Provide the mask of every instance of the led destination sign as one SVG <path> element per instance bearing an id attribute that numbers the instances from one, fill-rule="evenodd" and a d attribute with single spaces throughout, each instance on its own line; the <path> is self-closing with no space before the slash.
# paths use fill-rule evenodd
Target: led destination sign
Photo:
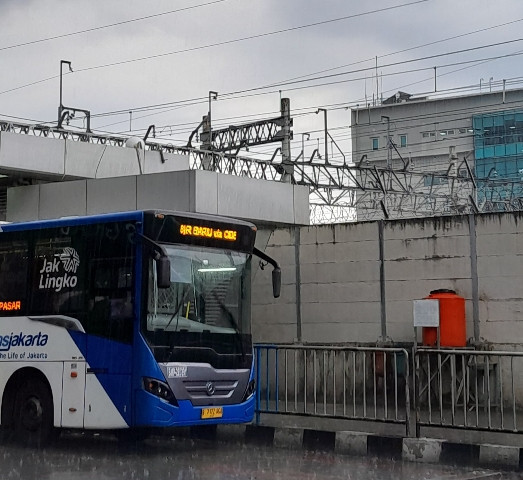
<path id="1" fill-rule="evenodd" d="M 180 244 L 200 246 L 207 248 L 219 248 L 249 253 L 253 252 L 256 233 L 256 227 L 248 222 L 221 217 L 214 217 L 210 215 L 200 214 L 182 215 L 145 212 L 143 234 L 159 244 Z"/>
<path id="2" fill-rule="evenodd" d="M 211 238 L 219 240 L 229 241 L 233 242 L 237 240 L 238 236 L 237 230 L 213 228 L 208 226 L 202 226 L 185 224 L 181 224 L 179 231 L 181 235 L 185 236 L 189 236 L 203 238 Z"/>
<path id="3" fill-rule="evenodd" d="M 0 311 L 6 311 L 21 310 L 21 301 L 0 301 Z"/>

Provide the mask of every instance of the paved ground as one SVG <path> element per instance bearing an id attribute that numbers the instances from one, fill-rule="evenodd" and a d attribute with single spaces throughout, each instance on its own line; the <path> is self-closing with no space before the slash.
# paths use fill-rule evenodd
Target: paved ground
<path id="1" fill-rule="evenodd" d="M 101 480 L 132 479 L 223 480 L 227 479 L 286 480 L 332 480 L 336 479 L 375 480 L 416 480 L 429 479 L 448 480 L 482 479 L 517 480 L 521 474 L 461 466 L 416 464 L 373 456 L 363 457 L 339 455 L 329 452 L 298 450 L 285 450 L 260 445 L 232 443 L 179 437 L 155 437 L 141 444 L 123 446 L 110 436 L 86 434 L 64 434 L 54 446 L 43 450 L 31 450 L 3 444 L 0 448 L 0 479 L 46 480 Z"/>

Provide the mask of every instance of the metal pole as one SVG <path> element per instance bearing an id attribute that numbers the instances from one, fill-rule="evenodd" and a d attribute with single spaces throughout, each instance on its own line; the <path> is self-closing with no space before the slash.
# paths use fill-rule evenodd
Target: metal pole
<path id="1" fill-rule="evenodd" d="M 297 337 L 296 338 L 298 342 L 302 342 L 302 323 L 301 300 L 301 279 L 300 256 L 300 244 L 301 242 L 300 227 L 295 225 L 294 230 L 295 269 L 296 279 L 296 316 L 297 320 L 296 333 Z"/>
<path id="2" fill-rule="evenodd" d="M 386 315 L 386 305 L 385 282 L 385 270 L 384 247 L 384 220 L 378 221 L 379 237 L 379 246 L 380 268 L 380 293 L 381 315 L 381 335 L 383 340 L 386 340 L 387 336 Z"/>
<path id="3" fill-rule="evenodd" d="M 58 119 L 58 123 L 60 126 L 62 112 L 63 108 L 62 93 L 63 81 L 62 76 L 63 78 L 63 65 L 66 64 L 69 66 L 69 69 L 72 73 L 71 61 L 61 60 L 60 63 L 60 70 L 59 97 Z"/>
<path id="4" fill-rule="evenodd" d="M 392 147 L 390 139 L 390 117 L 388 116 L 383 116 L 385 115 L 381 116 L 381 120 L 386 119 L 387 123 L 387 168 L 391 169 L 391 149 Z"/>
<path id="5" fill-rule="evenodd" d="M 479 342 L 480 340 L 479 307 L 479 285 L 477 265 L 476 229 L 475 214 L 469 214 L 469 226 L 470 248 L 471 276 L 473 319 L 474 342 Z"/>
<path id="6" fill-rule="evenodd" d="M 301 153 L 302 161 L 306 160 L 305 159 L 304 152 L 304 137 L 307 136 L 307 140 L 311 139 L 310 138 L 310 134 L 308 133 L 303 133 L 301 134 L 302 138 L 302 146 Z"/>
<path id="7" fill-rule="evenodd" d="M 327 116 L 327 110 L 319 107 L 316 113 L 318 113 L 323 110 L 324 116 L 324 143 L 325 159 L 325 163 L 328 164 L 328 137 Z"/>
<path id="8" fill-rule="evenodd" d="M 208 116 L 208 120 L 209 132 L 213 131 L 212 130 L 211 115 L 211 108 L 212 100 L 216 100 L 217 98 L 218 93 L 214 91 L 209 91 L 209 95 L 208 99 L 209 103 Z"/>
<path id="9" fill-rule="evenodd" d="M 328 110 L 324 109 L 324 133 L 325 153 L 325 163 L 328 164 L 328 136 L 327 117 L 327 111 Z"/>
<path id="10" fill-rule="evenodd" d="M 283 182 L 291 183 L 294 171 L 291 159 L 291 147 L 290 149 L 291 131 L 290 106 L 290 98 L 282 98 L 280 106 L 281 108 L 281 116 L 283 120 L 282 133 L 283 134 L 282 141 L 282 165 L 284 172 L 282 179 Z"/>

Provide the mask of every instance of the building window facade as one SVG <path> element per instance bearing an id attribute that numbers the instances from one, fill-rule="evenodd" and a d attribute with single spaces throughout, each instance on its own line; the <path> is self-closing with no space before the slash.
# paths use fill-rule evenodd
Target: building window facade
<path id="1" fill-rule="evenodd" d="M 375 137 L 371 139 L 372 146 L 372 150 L 378 150 L 379 148 L 379 138 Z"/>
<path id="2" fill-rule="evenodd" d="M 523 111 L 512 111 L 493 114 L 478 115 L 473 117 L 475 165 L 475 174 L 478 181 L 478 201 L 502 201 L 506 199 L 517 197 L 523 197 L 523 185 L 521 179 L 521 173 L 523 169 Z"/>
<path id="3" fill-rule="evenodd" d="M 400 137 L 400 147 L 407 147 L 407 135 L 405 134 L 401 134 Z"/>

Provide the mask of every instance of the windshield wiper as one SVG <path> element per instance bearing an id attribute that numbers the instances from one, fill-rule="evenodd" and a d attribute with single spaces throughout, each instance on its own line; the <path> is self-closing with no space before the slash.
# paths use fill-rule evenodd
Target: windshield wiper
<path id="1" fill-rule="evenodd" d="M 213 292 L 212 295 L 218 304 L 221 310 L 225 315 L 235 331 L 235 335 L 239 342 L 242 358 L 245 357 L 245 353 L 243 341 L 240 329 L 233 315 L 223 302 L 218 296 L 216 292 Z"/>
<path id="2" fill-rule="evenodd" d="M 178 303 L 177 308 L 176 308 L 164 329 L 166 331 L 172 322 L 175 316 L 177 317 L 177 322 L 176 327 L 174 331 L 176 332 L 178 327 L 179 318 L 178 314 L 185 301 L 189 292 L 190 292 L 190 287 L 184 287 L 185 292 L 183 293 L 181 301 Z"/>

